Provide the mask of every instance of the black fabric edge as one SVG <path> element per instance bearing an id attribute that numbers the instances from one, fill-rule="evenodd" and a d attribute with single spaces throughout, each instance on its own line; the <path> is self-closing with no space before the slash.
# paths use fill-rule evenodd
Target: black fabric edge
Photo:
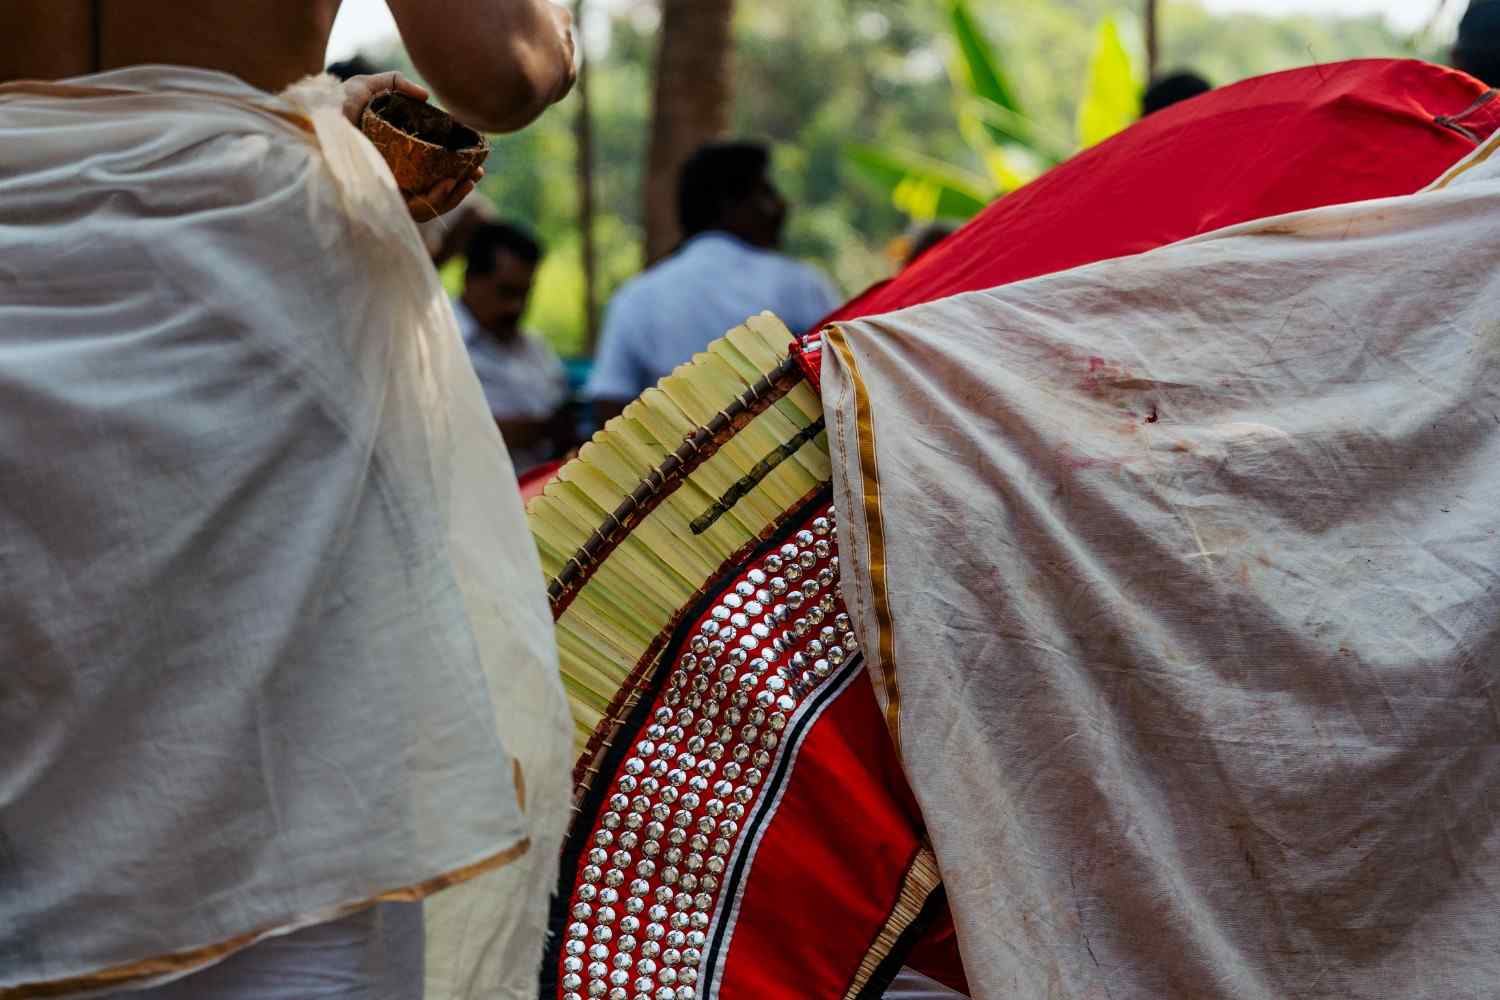
<path id="1" fill-rule="evenodd" d="M 610 780 L 636 742 L 632 739 L 620 739 L 596 758 L 597 770 L 595 781 L 575 809 L 561 850 L 559 873 L 549 909 L 545 949 L 538 981 L 538 1000 L 556 1000 L 560 996 L 559 973 L 564 930 L 569 921 L 569 905 L 581 858 L 588 848 L 588 839 L 610 786 Z M 741 572 L 746 562 L 756 560 L 783 544 L 788 532 L 833 497 L 831 481 L 819 489 L 805 501 L 786 513 L 779 524 L 766 539 L 738 563 L 727 565 L 701 587 L 704 596 L 692 605 L 663 649 L 656 673 L 626 720 L 624 728 L 634 733 L 642 728 L 669 672 L 660 666 L 687 637 L 692 625 L 727 582 Z"/>
<path id="2" fill-rule="evenodd" d="M 877 967 L 865 985 L 852 1000 L 880 1000 L 902 968 L 917 942 L 929 929 L 937 915 L 946 904 L 946 891 L 941 881 L 928 896 L 916 918 L 903 930 L 889 952 Z"/>
<path id="3" fill-rule="evenodd" d="M 1483 140 L 1471 130 L 1465 127 L 1461 123 L 1482 109 L 1500 94 L 1500 90 L 1490 87 L 1465 109 L 1453 115 L 1433 115 L 1433 122 L 1441 127 L 1457 133 L 1472 142 L 1477 146 L 1481 144 Z"/>

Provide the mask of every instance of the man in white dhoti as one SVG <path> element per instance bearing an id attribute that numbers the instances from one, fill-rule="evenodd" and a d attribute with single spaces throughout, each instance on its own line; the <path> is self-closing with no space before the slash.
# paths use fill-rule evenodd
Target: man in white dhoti
<path id="1" fill-rule="evenodd" d="M 336 3 L 19 2 L 1 14 L 0 177 L 0 655 L 0 998 L 162 991 L 162 996 L 416 998 L 423 988 L 422 898 L 426 903 L 428 995 L 524 996 L 531 990 L 566 805 L 569 733 L 541 577 L 506 456 L 409 213 L 381 159 L 349 123 L 378 81 L 289 83 L 318 67 Z M 544 0 L 392 2 L 416 60 L 448 100 L 482 127 L 518 127 L 566 91 L 572 76 L 566 18 Z M 456 201 L 465 188 L 451 184 L 427 200 Z"/>
<path id="2" fill-rule="evenodd" d="M 1422 193 L 1258 220 L 1152 251 L 835 326 L 822 369 L 848 607 L 941 868 L 971 994 L 981 1000 L 1244 1000 L 1493 997 L 1499 980 L 1500 628 L 1500 137 L 1493 138 Z"/>

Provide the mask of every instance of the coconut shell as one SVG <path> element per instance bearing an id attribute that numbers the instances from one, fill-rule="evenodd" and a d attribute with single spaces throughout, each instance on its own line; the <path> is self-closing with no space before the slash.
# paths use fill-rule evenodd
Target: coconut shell
<path id="1" fill-rule="evenodd" d="M 407 195 L 424 193 L 442 180 L 467 178 L 487 157 L 491 148 L 485 137 L 432 105 L 395 91 L 386 91 L 370 100 L 361 117 L 361 130 L 386 160 L 401 191 Z"/>

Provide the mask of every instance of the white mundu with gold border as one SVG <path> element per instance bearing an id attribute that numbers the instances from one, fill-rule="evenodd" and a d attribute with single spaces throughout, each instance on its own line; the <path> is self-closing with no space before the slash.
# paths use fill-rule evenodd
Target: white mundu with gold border
<path id="1" fill-rule="evenodd" d="M 0 399 L 0 595 L 0 997 L 55 996 L 158 982 L 214 962 L 264 936 L 328 920 L 377 899 L 415 899 L 462 881 L 426 903 L 429 933 L 446 947 L 428 954 L 429 997 L 474 981 L 509 996 L 530 988 L 567 803 L 568 723 L 540 569 L 507 459 L 417 232 L 379 156 L 341 116 L 341 91 L 325 77 L 273 98 L 221 73 L 147 66 L 67 82 L 0 87 Z"/>

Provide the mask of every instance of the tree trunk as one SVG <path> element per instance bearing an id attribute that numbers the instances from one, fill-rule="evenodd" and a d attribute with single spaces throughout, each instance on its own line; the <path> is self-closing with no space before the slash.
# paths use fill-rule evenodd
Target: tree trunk
<path id="1" fill-rule="evenodd" d="M 676 185 L 679 166 L 701 143 L 724 134 L 729 125 L 732 94 L 732 27 L 734 0 L 661 0 L 660 37 L 656 68 L 653 119 L 645 186 L 646 256 L 649 265 L 671 251 L 680 240 L 676 207 Z"/>
<path id="2" fill-rule="evenodd" d="M 1154 82 L 1159 71 L 1159 52 L 1160 48 L 1159 29 L 1159 0 L 1145 0 L 1145 38 L 1147 71 L 1146 76 L 1147 84 Z"/>
<path id="3" fill-rule="evenodd" d="M 577 79 L 575 87 L 578 97 L 577 116 L 575 122 L 577 169 L 578 203 L 584 288 L 583 303 L 585 339 L 583 355 L 592 356 L 597 346 L 598 325 L 597 270 L 597 251 L 595 237 L 595 224 L 593 124 L 589 96 L 589 62 L 585 21 L 587 12 L 585 0 L 574 0 L 574 19 L 577 30 Z"/>

